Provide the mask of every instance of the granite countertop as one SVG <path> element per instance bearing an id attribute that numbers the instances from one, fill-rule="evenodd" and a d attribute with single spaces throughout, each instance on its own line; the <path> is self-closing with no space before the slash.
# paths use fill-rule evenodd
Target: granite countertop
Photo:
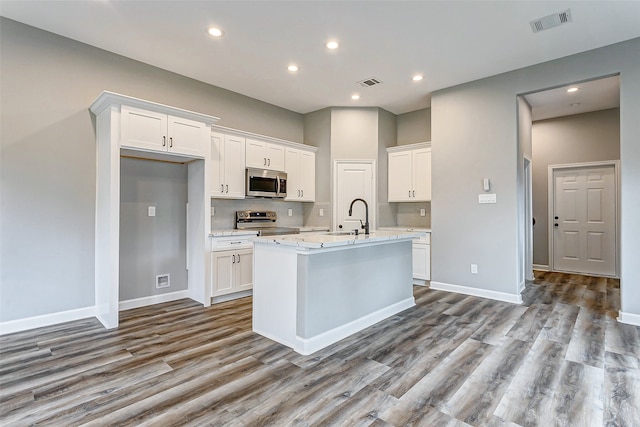
<path id="1" fill-rule="evenodd" d="M 299 227 L 299 231 L 302 233 L 309 232 L 326 232 L 330 231 L 330 227 L 316 226 L 302 226 L 304 227 Z"/>
<path id="2" fill-rule="evenodd" d="M 239 236 L 257 236 L 258 232 L 256 231 L 246 230 L 229 229 L 225 230 L 212 230 L 209 236 L 212 237 L 218 237 Z"/>
<path id="3" fill-rule="evenodd" d="M 282 245 L 309 249 L 334 248 L 342 246 L 346 247 L 352 245 L 377 243 L 381 243 L 393 240 L 411 240 L 420 236 L 414 232 L 387 231 L 375 230 L 369 235 L 361 234 L 357 235 L 344 233 L 313 233 L 292 235 L 270 236 L 258 237 L 254 242 L 259 243 L 278 244 Z"/>
<path id="4" fill-rule="evenodd" d="M 378 230 L 393 231 L 405 231 L 414 232 L 412 231 L 419 232 L 431 232 L 431 228 L 421 227 L 399 226 L 391 226 L 387 227 L 379 227 Z"/>

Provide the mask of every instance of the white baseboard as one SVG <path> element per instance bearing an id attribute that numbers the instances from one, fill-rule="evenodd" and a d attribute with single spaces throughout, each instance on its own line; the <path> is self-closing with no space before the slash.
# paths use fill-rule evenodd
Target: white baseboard
<path id="1" fill-rule="evenodd" d="M 636 326 L 640 326 L 640 315 L 637 314 L 627 313 L 620 311 L 617 320 L 622 323 L 628 324 Z"/>
<path id="2" fill-rule="evenodd" d="M 304 338 L 297 336 L 297 342 L 293 349 L 300 354 L 305 355 L 309 355 L 317 351 L 341 340 L 395 314 L 415 306 L 415 299 L 411 297 L 376 311 L 343 325 L 310 338 Z"/>
<path id="3" fill-rule="evenodd" d="M 550 266 L 546 265 L 533 264 L 532 266 L 533 270 L 546 271 L 550 271 L 549 267 Z"/>
<path id="4" fill-rule="evenodd" d="M 522 304 L 522 298 L 520 294 L 512 294 L 464 286 L 431 281 L 430 289 L 452 292 L 491 299 L 501 301 L 518 304 Z"/>
<path id="5" fill-rule="evenodd" d="M 128 300 L 122 301 L 119 302 L 119 311 L 142 307 L 165 302 L 168 302 L 180 299 L 189 298 L 189 294 L 188 290 L 182 290 L 184 291 L 179 291 L 151 296 Z"/>
<path id="6" fill-rule="evenodd" d="M 3 335 L 57 324 L 72 321 L 79 320 L 96 316 L 96 311 L 95 306 L 88 307 L 59 312 L 43 315 L 3 322 L 0 322 L 0 335 Z"/>
<path id="7" fill-rule="evenodd" d="M 526 281 L 522 281 L 519 286 L 518 289 L 518 293 L 520 293 L 525 289 L 526 285 Z"/>
<path id="8" fill-rule="evenodd" d="M 250 296 L 253 294 L 253 290 L 247 290 L 243 291 L 214 297 L 211 298 L 212 304 L 214 304 L 233 300 Z"/>

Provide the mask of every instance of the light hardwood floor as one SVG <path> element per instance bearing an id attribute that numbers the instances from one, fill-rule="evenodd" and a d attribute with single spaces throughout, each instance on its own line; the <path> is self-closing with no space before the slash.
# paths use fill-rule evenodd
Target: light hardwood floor
<path id="1" fill-rule="evenodd" d="M 640 328 L 614 321 L 619 305 L 619 283 L 611 279 L 539 272 L 523 293 L 525 304 L 518 305 L 415 287 L 416 306 L 306 358 L 251 331 L 251 298 L 247 298 L 204 308 L 189 299 L 121 312 L 121 326 L 116 330 L 104 330 L 95 319 L 78 321 L 0 337 L 0 425 L 225 426 L 348 426 L 640 426 Z"/>

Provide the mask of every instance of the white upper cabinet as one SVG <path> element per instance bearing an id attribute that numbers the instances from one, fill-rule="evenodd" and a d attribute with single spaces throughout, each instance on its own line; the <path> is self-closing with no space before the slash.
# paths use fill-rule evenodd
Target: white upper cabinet
<path id="1" fill-rule="evenodd" d="M 259 168 L 280 171 L 285 171 L 285 148 L 283 145 L 257 140 L 246 138 L 246 168 Z"/>
<path id="2" fill-rule="evenodd" d="M 218 198 L 224 198 L 241 199 L 245 197 L 245 139 L 237 136 L 218 133 L 211 133 L 211 183 L 210 187 L 211 191 L 211 197 Z"/>
<path id="3" fill-rule="evenodd" d="M 388 202 L 422 202 L 431 200 L 431 149 L 428 143 L 422 143 L 404 146 L 388 148 Z"/>
<path id="4" fill-rule="evenodd" d="M 210 130 L 205 123 L 149 110 L 123 105 L 121 109 L 121 147 L 148 151 L 172 153 L 192 157 L 205 157 Z"/>
<path id="5" fill-rule="evenodd" d="M 285 171 L 287 174 L 287 196 L 285 200 L 292 201 L 315 201 L 315 152 L 294 148 L 286 147 Z"/>

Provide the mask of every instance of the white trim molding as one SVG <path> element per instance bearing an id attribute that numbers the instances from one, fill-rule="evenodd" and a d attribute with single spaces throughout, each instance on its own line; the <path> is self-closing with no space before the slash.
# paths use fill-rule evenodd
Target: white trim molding
<path id="1" fill-rule="evenodd" d="M 173 292 L 155 295 L 128 300 L 122 301 L 119 302 L 119 311 L 148 306 L 160 303 L 168 302 L 186 298 L 189 298 L 189 291 L 187 290 Z"/>
<path id="2" fill-rule="evenodd" d="M 533 264 L 533 270 L 535 270 L 549 272 L 550 270 L 548 265 Z"/>
<path id="3" fill-rule="evenodd" d="M 310 338 L 303 338 L 296 335 L 296 343 L 292 349 L 302 355 L 309 355 L 319 350 L 337 342 L 372 325 L 390 317 L 398 313 L 415 306 L 415 299 L 411 297 L 354 320 L 348 323 L 317 335 Z M 254 330 L 255 332 L 262 333 Z"/>
<path id="4" fill-rule="evenodd" d="M 80 320 L 92 317 L 96 317 L 96 310 L 94 305 L 89 307 L 75 309 L 59 312 L 31 317 L 22 319 L 0 322 L 0 335 L 2 335 L 34 329 L 77 320 Z"/>
<path id="5" fill-rule="evenodd" d="M 458 285 L 431 281 L 430 289 L 439 290 L 463 294 L 485 298 L 501 301 L 517 304 L 522 304 L 522 298 L 520 294 L 512 294 L 501 292 Z"/>
<path id="6" fill-rule="evenodd" d="M 628 313 L 620 311 L 618 316 L 617 319 L 619 322 L 627 324 L 636 326 L 640 326 L 640 315 L 638 314 Z"/>

